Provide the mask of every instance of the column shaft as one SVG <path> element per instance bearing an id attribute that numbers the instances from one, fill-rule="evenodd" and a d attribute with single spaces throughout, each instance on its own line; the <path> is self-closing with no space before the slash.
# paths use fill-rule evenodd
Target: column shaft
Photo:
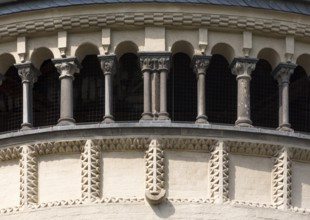
<path id="1" fill-rule="evenodd" d="M 143 75 L 144 87 L 144 111 L 143 116 L 146 116 L 142 118 L 144 119 L 152 119 L 151 112 L 151 87 L 150 72 L 148 71 L 144 71 Z"/>
<path id="2" fill-rule="evenodd" d="M 152 112 L 154 119 L 157 119 L 159 114 L 160 109 L 159 102 L 159 85 L 160 77 L 158 72 L 156 71 L 155 70 L 152 74 L 152 81 L 151 79 L 152 87 Z"/>
<path id="3" fill-rule="evenodd" d="M 289 122 L 289 87 L 290 77 L 293 73 L 296 66 L 295 64 L 287 63 L 280 63 L 275 69 L 272 73 L 273 77 L 278 81 L 279 93 L 279 125 L 278 130 L 289 131 L 293 131 Z"/>
<path id="4" fill-rule="evenodd" d="M 236 78 L 238 83 L 238 94 L 237 115 L 237 119 L 235 123 L 236 126 L 243 127 L 251 127 L 252 125 L 251 117 L 250 94 L 250 83 L 252 71 L 254 71 L 256 66 L 257 59 L 245 58 L 237 58 L 233 61 L 232 65 L 233 69 L 232 70 L 233 74 L 237 76 Z"/>
<path id="5" fill-rule="evenodd" d="M 33 85 L 37 80 L 38 74 L 39 76 L 39 71 L 30 63 L 25 63 L 23 64 L 17 64 L 14 66 L 18 69 L 18 73 L 22 80 L 23 90 L 23 121 L 22 126 L 21 124 L 22 129 L 28 129 L 32 128 L 33 120 L 33 93 L 32 88 L 33 90 Z"/>
<path id="6" fill-rule="evenodd" d="M 196 123 L 201 123 L 206 124 L 208 123 L 208 119 L 206 115 L 206 105 L 205 84 L 205 79 L 206 71 L 208 67 L 210 60 L 211 57 L 203 55 L 195 55 L 193 58 L 193 65 L 194 71 L 197 77 L 197 115 L 195 124 Z"/>
<path id="7" fill-rule="evenodd" d="M 160 74 L 160 107 L 159 120 L 170 120 L 169 117 L 169 115 L 167 111 L 167 74 L 168 74 L 166 70 L 162 70 Z"/>
<path id="8" fill-rule="evenodd" d="M 99 55 L 98 58 L 100 60 L 101 64 L 101 68 L 103 72 L 105 79 L 105 111 L 103 119 L 103 123 L 112 123 L 114 122 L 113 109 L 113 77 L 116 71 L 116 65 L 117 61 L 115 55 Z"/>
<path id="9" fill-rule="evenodd" d="M 79 72 L 78 63 L 76 59 L 74 58 L 61 58 L 59 59 L 54 59 L 52 60 L 54 63 L 60 75 L 59 80 L 60 78 L 61 84 L 61 88 L 60 109 L 60 118 L 58 121 L 58 125 L 70 125 L 75 124 L 75 121 L 73 117 L 73 86 L 74 74 Z"/>

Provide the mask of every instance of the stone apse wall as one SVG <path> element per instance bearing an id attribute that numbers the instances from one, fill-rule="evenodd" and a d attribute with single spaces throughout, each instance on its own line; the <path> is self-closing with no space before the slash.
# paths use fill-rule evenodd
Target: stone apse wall
<path id="1" fill-rule="evenodd" d="M 27 216 L 32 219 L 53 218 L 62 218 L 90 219 L 97 215 L 102 219 L 126 219 L 130 216 L 134 219 L 151 219 L 165 217 L 187 219 L 191 216 L 204 217 L 212 216 L 216 219 L 224 219 L 233 217 L 227 211 L 239 219 L 260 218 L 283 219 L 295 218 L 308 219 L 310 210 L 310 179 L 309 175 L 310 163 L 310 150 L 300 146 L 304 140 L 298 140 L 296 145 L 286 144 L 274 144 L 270 141 L 242 140 L 216 135 L 205 137 L 190 135 L 177 136 L 160 134 L 165 132 L 157 131 L 158 135 L 144 135 L 108 136 L 99 138 L 93 132 L 93 137 L 81 138 L 72 138 L 75 134 L 65 135 L 67 140 L 32 141 L 28 144 L 20 144 L 1 148 L 0 153 L 1 219 L 23 219 Z M 276 135 L 276 138 L 285 141 L 286 136 Z M 271 139 L 265 134 L 257 134 L 264 139 Z M 59 134 L 48 133 L 59 139 Z M 18 138 L 28 138 L 25 133 Z M 207 134 L 213 131 L 203 130 Z M 224 131 L 218 130 L 219 134 Z"/>

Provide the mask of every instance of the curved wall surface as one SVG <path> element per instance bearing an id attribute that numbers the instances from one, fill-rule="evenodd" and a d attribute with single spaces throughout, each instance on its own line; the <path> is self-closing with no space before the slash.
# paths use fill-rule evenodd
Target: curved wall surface
<path id="1" fill-rule="evenodd" d="M 0 214 L 3 219 L 179 219 L 310 219 L 310 138 L 307 123 L 309 109 L 307 98 L 297 102 L 305 92 L 307 74 L 310 74 L 310 17 L 305 13 L 285 12 L 255 8 L 206 4 L 174 3 L 124 3 L 111 3 L 41 7 L 39 2 L 35 9 L 2 14 L 0 21 L 0 70 L 2 82 L 0 89 L 0 109 L 24 101 L 14 109 L 22 118 L 17 128 L 8 126 L 0 136 Z M 180 94 L 171 92 L 169 81 L 177 66 L 173 56 L 180 53 L 189 57 L 196 87 L 192 91 L 180 83 Z M 256 78 L 250 76 L 260 62 L 267 62 L 266 68 L 261 67 L 256 73 L 265 73 L 277 82 L 275 93 L 265 99 L 251 99 L 250 85 L 254 85 Z M 97 69 L 101 69 L 104 76 L 104 86 L 86 90 L 82 80 L 78 91 L 74 80 L 79 81 L 78 73 L 87 74 L 93 63 L 82 69 L 83 60 L 98 57 Z M 225 60 L 225 70 L 234 76 L 234 96 L 225 90 L 222 98 L 217 93 L 210 95 L 220 82 L 227 83 L 227 79 L 207 78 L 210 73 L 223 70 L 214 60 L 216 56 Z M 48 84 L 54 91 L 48 90 L 46 98 L 53 97 L 57 106 L 40 106 L 45 88 L 35 86 L 47 74 L 60 74 L 59 84 Z M 5 86 L 13 65 L 19 74 L 23 93 L 5 93 L 11 90 Z M 91 106 L 95 103 L 103 105 L 102 110 L 88 113 L 80 112 L 79 117 L 84 124 L 79 124 L 75 112 L 76 106 L 82 105 L 79 96 L 84 100 L 99 97 L 104 100 L 83 101 L 83 105 Z M 236 109 L 231 115 L 227 109 L 220 112 L 209 107 L 213 95 L 218 101 L 235 99 L 228 107 Z M 115 101 L 126 102 L 131 98 L 122 98 L 130 90 L 138 91 L 132 95 L 137 102 L 131 106 L 119 107 Z M 184 101 L 183 105 L 171 105 L 169 94 Z M 186 122 L 174 120 L 172 110 L 182 118 L 194 118 Z M 183 116 L 181 111 L 190 106 L 190 117 Z M 218 125 L 224 117 L 230 118 L 228 125 Z M 263 79 L 255 88 L 264 87 L 268 82 Z M 133 117 L 125 112 L 133 106 L 135 110 Z M 195 104 L 187 95 L 194 90 Z M 85 91 L 102 93 L 101 96 L 88 95 Z M 304 78 L 292 78 L 291 75 L 305 74 Z M 43 118 L 59 118 L 58 122 L 54 120 L 39 121 Z M 1 120 L 6 120 L 6 113 L 3 109 Z M 87 124 L 83 117 L 93 119 Z M 276 111 L 275 118 L 267 116 Z M 40 109 L 40 118 L 34 109 Z"/>

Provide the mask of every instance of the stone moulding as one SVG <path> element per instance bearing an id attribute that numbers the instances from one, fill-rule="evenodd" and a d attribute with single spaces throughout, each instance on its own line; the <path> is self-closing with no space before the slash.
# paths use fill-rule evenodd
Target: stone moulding
<path id="1" fill-rule="evenodd" d="M 115 138 L 103 139 L 99 139 L 93 140 L 93 143 L 101 148 L 102 151 L 123 151 L 128 150 L 126 151 L 135 150 L 146 150 L 150 141 L 149 138 L 145 138 L 141 137 L 133 138 L 127 137 L 129 138 Z"/>
<path id="2" fill-rule="evenodd" d="M 253 18 L 249 18 L 244 16 L 226 15 L 219 14 L 197 13 L 192 14 L 190 13 L 151 13 L 138 12 L 136 13 L 117 13 L 97 14 L 66 16 L 59 18 L 51 18 L 36 20 L 32 20 L 16 23 L 6 24 L 0 26 L 0 38 L 13 37 L 26 34 L 32 34 L 38 32 L 48 32 L 62 30 L 69 30 L 79 28 L 102 27 L 143 26 L 153 25 L 158 26 L 164 26 L 171 27 L 181 26 L 202 27 L 200 26 L 227 28 L 239 30 L 238 29 L 285 35 L 308 37 L 310 36 L 310 25 L 277 20 L 273 19 Z"/>
<path id="3" fill-rule="evenodd" d="M 212 139 L 192 138 L 164 138 L 160 140 L 163 146 L 162 147 L 166 150 L 181 150 L 198 151 L 211 152 L 217 142 L 217 141 Z"/>
<path id="4" fill-rule="evenodd" d="M 291 159 L 295 161 L 297 161 L 310 162 L 310 150 L 306 149 L 291 148 L 290 151 L 291 155 Z"/>
<path id="5" fill-rule="evenodd" d="M 262 156 L 273 157 L 279 151 L 280 147 L 279 145 L 275 145 L 262 143 L 239 142 L 233 141 L 225 141 L 225 143 L 229 148 L 229 152 L 232 153 L 250 155 L 258 155 Z"/>

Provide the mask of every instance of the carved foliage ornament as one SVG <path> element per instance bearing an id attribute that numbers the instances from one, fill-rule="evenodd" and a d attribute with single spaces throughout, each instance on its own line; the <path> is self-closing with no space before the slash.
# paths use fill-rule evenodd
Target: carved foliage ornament
<path id="1" fill-rule="evenodd" d="M 148 201 L 152 204 L 158 204 L 164 199 L 166 192 L 164 188 L 165 181 L 164 178 L 164 153 L 162 149 L 160 144 L 157 139 L 153 139 L 150 144 L 149 148 L 146 152 L 146 190 L 145 194 Z"/>
<path id="2" fill-rule="evenodd" d="M 144 55 L 140 56 L 140 65 L 142 72 L 147 71 L 159 71 L 157 72 L 164 71 L 168 71 L 170 67 L 170 55 L 159 55 L 151 54 L 149 55 Z"/>
<path id="3" fill-rule="evenodd" d="M 248 78 L 250 79 L 252 72 L 255 70 L 256 66 L 256 62 L 247 62 L 246 60 L 242 61 L 240 61 L 236 60 L 232 68 L 232 73 L 238 77 L 236 78 Z"/>
<path id="4" fill-rule="evenodd" d="M 40 73 L 33 65 L 29 63 L 30 64 L 19 64 L 15 65 L 18 70 L 18 73 L 22 80 L 22 83 L 30 83 L 31 85 L 35 83 L 36 82 L 38 77 L 40 74 Z"/>
<path id="5" fill-rule="evenodd" d="M 195 72 L 197 76 L 201 74 L 206 74 L 206 71 L 210 62 L 209 58 L 198 58 L 195 60 L 194 67 L 194 72 Z"/>
<path id="6" fill-rule="evenodd" d="M 117 62 L 115 55 L 99 55 L 98 58 L 100 60 L 101 68 L 103 72 L 104 75 L 114 74 L 116 72 L 116 68 Z"/>

